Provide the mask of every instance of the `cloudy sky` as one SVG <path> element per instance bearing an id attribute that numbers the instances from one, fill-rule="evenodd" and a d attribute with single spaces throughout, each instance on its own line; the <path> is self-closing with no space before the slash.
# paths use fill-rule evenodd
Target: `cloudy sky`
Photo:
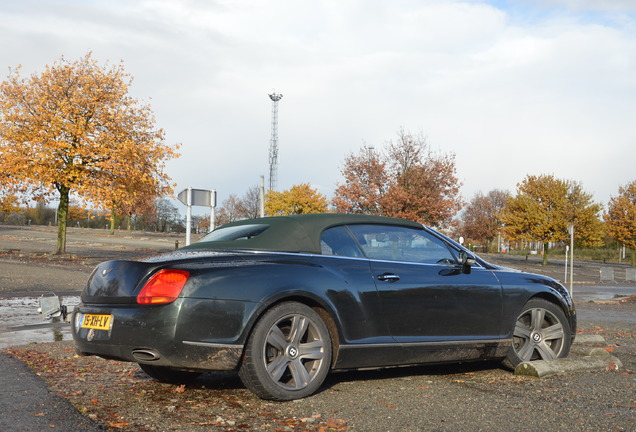
<path id="1" fill-rule="evenodd" d="M 268 93 L 283 93 L 279 106 L 279 191 L 306 181 L 331 198 L 346 155 L 366 145 L 379 149 L 401 129 L 426 136 L 432 149 L 455 153 L 464 198 L 496 188 L 512 190 L 526 175 L 553 174 L 559 178 L 580 181 L 598 202 L 606 203 L 620 186 L 636 179 L 636 0 L 343 0 L 302 1 L 296 0 L 1 0 L 0 7 L 0 78 L 5 79 L 9 68 L 22 64 L 25 74 L 37 73 L 63 56 L 74 61 L 90 51 L 100 63 L 121 61 L 134 79 L 130 94 L 150 104 L 160 127 L 166 130 L 168 143 L 182 143 L 182 157 L 167 166 L 178 192 L 187 187 L 218 190 L 220 202 L 232 193 L 241 195 L 267 173 L 271 126 L 271 103 Z"/>

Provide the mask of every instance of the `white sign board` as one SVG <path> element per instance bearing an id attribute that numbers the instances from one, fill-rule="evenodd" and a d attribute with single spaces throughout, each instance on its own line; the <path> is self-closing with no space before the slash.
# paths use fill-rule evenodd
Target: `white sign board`
<path id="1" fill-rule="evenodd" d="M 180 192 L 177 197 L 182 203 L 186 205 L 197 206 L 212 207 L 216 207 L 216 190 L 204 190 L 198 189 L 188 188 Z"/>
<path id="2" fill-rule="evenodd" d="M 187 206 L 186 221 L 186 245 L 190 245 L 191 231 L 191 207 L 196 206 L 211 207 L 210 226 L 210 230 L 214 230 L 214 210 L 216 206 L 216 190 L 207 190 L 188 188 L 180 192 L 177 196 L 180 202 L 181 202 Z"/>

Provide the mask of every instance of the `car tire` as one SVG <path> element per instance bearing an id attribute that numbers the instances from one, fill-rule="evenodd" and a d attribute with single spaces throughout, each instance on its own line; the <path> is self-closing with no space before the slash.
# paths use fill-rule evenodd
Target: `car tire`
<path id="1" fill-rule="evenodd" d="M 179 384 L 192 382 L 202 374 L 199 372 L 184 371 L 176 369 L 170 367 L 139 363 L 140 368 L 149 376 L 161 382 L 173 384 Z"/>
<path id="2" fill-rule="evenodd" d="M 561 308 L 557 305 L 544 299 L 535 298 L 528 301 L 519 314 L 515 321 L 512 333 L 513 343 L 504 362 L 505 366 L 514 369 L 519 363 L 536 360 L 549 360 L 566 357 L 569 353 L 571 342 L 571 331 L 570 326 Z"/>
<path id="3" fill-rule="evenodd" d="M 258 321 L 249 336 L 239 374 L 242 381 L 247 388 L 263 399 L 282 401 L 304 398 L 316 392 L 323 382 L 331 367 L 332 350 L 330 334 L 323 320 L 318 313 L 306 305 L 295 302 L 286 302 L 277 305 L 266 312 Z"/>

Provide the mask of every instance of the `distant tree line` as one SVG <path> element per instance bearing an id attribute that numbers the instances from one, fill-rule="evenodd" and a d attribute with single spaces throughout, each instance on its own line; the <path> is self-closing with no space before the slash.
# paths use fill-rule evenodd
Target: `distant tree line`
<path id="1" fill-rule="evenodd" d="M 74 227 L 104 229 L 110 232 L 112 228 L 123 230 L 134 230 L 156 232 L 185 232 L 185 218 L 181 216 L 177 207 L 169 200 L 165 198 L 160 198 L 145 213 L 130 215 L 116 215 L 113 222 L 111 212 L 85 208 L 72 203 L 69 206 L 66 223 L 66 227 Z M 0 223 L 12 225 L 36 225 L 57 226 L 57 212 L 55 208 L 47 206 L 43 201 L 31 206 L 20 207 L 15 205 L 9 208 L 0 205 Z M 197 219 L 195 223 L 203 223 L 204 218 Z"/>
<path id="2" fill-rule="evenodd" d="M 552 175 L 529 175 L 517 185 L 517 193 L 496 189 L 486 193 L 478 192 L 465 204 L 459 193 L 461 185 L 457 177 L 454 154 L 433 151 L 423 135 L 416 135 L 400 130 L 396 140 L 387 142 L 385 149 L 365 146 L 345 157 L 342 170 L 343 181 L 337 185 L 331 202 L 307 183 L 296 185 L 283 192 L 270 191 L 266 194 L 265 209 L 268 215 L 332 212 L 373 214 L 414 220 L 441 230 L 457 238 L 463 238 L 468 246 L 486 252 L 514 249 L 536 251 L 542 255 L 544 265 L 552 249 L 569 245 L 569 228 L 573 228 L 576 248 L 594 248 L 622 246 L 631 249 L 632 264 L 635 260 L 636 238 L 636 181 L 619 188 L 618 196 L 612 197 L 604 213 L 602 204 L 595 202 L 580 182 L 559 179 Z M 242 198 L 232 195 L 223 202 L 217 213 L 219 224 L 258 216 L 259 201 L 258 186 L 253 186 Z"/>
<path id="3" fill-rule="evenodd" d="M 23 77 L 18 66 L 0 86 L 0 223 L 57 225 L 58 237 L 56 253 L 65 253 L 67 226 L 148 230 L 164 232 L 184 230 L 184 223 L 176 207 L 166 198 L 174 193 L 164 164 L 177 156 L 178 145 L 170 146 L 165 143 L 163 130 L 157 128 L 150 107 L 130 97 L 127 92 L 132 80 L 121 65 L 100 65 L 88 54 L 74 62 L 62 58 L 39 74 Z M 613 242 L 631 249 L 633 265 L 636 258 L 636 180 L 621 187 L 604 210 L 578 182 L 556 178 L 552 175 L 529 175 L 518 185 L 515 193 L 495 189 L 484 194 L 479 192 L 466 203 L 461 198 L 454 153 L 433 150 L 423 135 L 399 130 L 395 139 L 378 148 L 365 146 L 345 157 L 341 170 L 343 181 L 337 184 L 331 201 L 308 183 L 300 183 L 283 192 L 269 191 L 265 194 L 264 211 L 269 216 L 322 212 L 363 213 L 411 219 L 440 229 L 488 252 L 501 246 L 540 250 L 546 263 L 551 248 L 565 245 L 571 228 L 578 247 L 598 247 Z M 260 190 L 255 185 L 241 197 L 231 194 L 216 211 L 218 224 L 260 216 Z M 209 230 L 209 218 L 194 218 L 199 232 Z M 58 201 L 57 210 L 46 206 L 53 200 Z"/>
<path id="4" fill-rule="evenodd" d="M 576 248 L 595 248 L 613 246 L 622 246 L 631 249 L 631 261 L 633 266 L 636 261 L 636 181 L 620 187 L 617 196 L 612 196 L 604 213 L 602 204 L 593 201 L 590 193 L 584 191 L 581 183 L 556 178 L 552 175 L 528 176 L 517 187 L 515 196 L 506 191 L 494 190 L 485 195 L 478 193 L 469 201 L 460 217 L 460 223 L 457 232 L 466 237 L 468 243 L 484 245 L 487 252 L 493 250 L 493 239 L 498 238 L 497 248 L 513 246 L 518 249 L 539 250 L 543 257 L 543 263 L 546 264 L 551 247 L 566 247 L 569 243 L 570 233 L 572 229 Z"/>

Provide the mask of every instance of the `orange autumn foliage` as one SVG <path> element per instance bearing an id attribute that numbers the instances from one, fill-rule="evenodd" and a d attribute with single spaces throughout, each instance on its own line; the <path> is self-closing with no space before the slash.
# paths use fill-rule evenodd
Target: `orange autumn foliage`
<path id="1" fill-rule="evenodd" d="M 453 224 L 453 218 L 461 207 L 462 201 L 459 192 L 461 185 L 456 173 L 455 157 L 454 153 L 441 153 L 433 151 L 427 143 L 425 137 L 400 130 L 396 141 L 389 141 L 386 154 L 379 153 L 368 148 L 362 148 L 358 155 L 351 154 L 346 159 L 342 172 L 345 182 L 337 186 L 332 203 L 337 212 L 374 214 L 408 219 L 439 227 L 447 227 Z"/>
<path id="2" fill-rule="evenodd" d="M 169 177 L 164 173 L 165 161 L 178 156 L 176 149 L 164 144 L 164 131 L 155 127 L 155 121 L 150 107 L 127 95 L 131 79 L 121 64 L 100 66 L 89 54 L 73 62 L 62 58 L 39 74 L 22 77 L 20 67 L 11 71 L 8 79 L 0 84 L 0 163 L 3 167 L 5 188 L 38 199 L 58 198 L 58 239 L 56 253 L 65 253 L 67 214 L 71 192 L 103 208 L 129 213 L 133 207 L 151 202 L 158 196 L 171 190 Z"/>

